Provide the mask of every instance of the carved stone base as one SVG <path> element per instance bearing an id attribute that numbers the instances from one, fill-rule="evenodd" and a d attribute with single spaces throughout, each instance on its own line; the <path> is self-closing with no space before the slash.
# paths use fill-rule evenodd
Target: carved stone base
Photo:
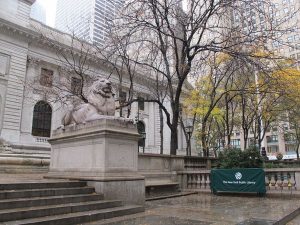
<path id="1" fill-rule="evenodd" d="M 135 126 L 130 120 L 120 118 L 108 117 L 102 119 L 93 121 L 88 123 L 65 127 L 65 129 L 59 129 L 54 131 L 49 141 L 51 145 L 51 150 L 50 171 L 47 177 L 58 178 L 78 179 L 88 181 L 88 184 L 93 185 L 96 190 L 104 194 L 105 198 L 110 199 L 120 199 L 129 203 L 144 204 L 144 178 L 137 173 L 138 153 L 138 142 L 139 135 Z"/>

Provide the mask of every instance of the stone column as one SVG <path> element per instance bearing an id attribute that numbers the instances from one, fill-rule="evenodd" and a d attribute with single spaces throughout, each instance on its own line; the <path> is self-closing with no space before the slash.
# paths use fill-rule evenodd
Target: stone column
<path id="1" fill-rule="evenodd" d="M 51 145 L 51 152 L 50 171 L 47 177 L 56 178 L 65 178 L 83 180 L 88 182 L 88 185 L 94 186 L 96 191 L 104 194 L 105 199 L 120 199 L 127 203 L 131 203 L 143 205 L 145 200 L 145 190 L 144 177 L 137 173 L 138 154 L 137 149 L 137 143 L 139 135 L 135 126 L 132 122 L 126 119 L 111 117 L 105 117 L 105 118 L 82 124 L 72 126 L 72 125 L 54 131 L 49 141 Z"/>

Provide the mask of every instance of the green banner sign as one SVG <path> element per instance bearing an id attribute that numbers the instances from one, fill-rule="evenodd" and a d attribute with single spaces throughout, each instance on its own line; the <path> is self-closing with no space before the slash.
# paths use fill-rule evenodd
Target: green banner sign
<path id="1" fill-rule="evenodd" d="M 253 192 L 262 194 L 266 194 L 265 179 L 265 173 L 263 169 L 250 168 L 248 169 L 211 169 L 211 189 L 213 193 L 222 192 Z"/>

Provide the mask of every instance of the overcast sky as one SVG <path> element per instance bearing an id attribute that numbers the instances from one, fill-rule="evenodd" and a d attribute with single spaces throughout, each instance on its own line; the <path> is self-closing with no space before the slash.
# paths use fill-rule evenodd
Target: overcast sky
<path id="1" fill-rule="evenodd" d="M 54 27 L 55 21 L 56 10 L 56 6 L 57 0 L 35 0 L 38 2 L 43 6 L 46 11 L 46 15 L 47 25 Z"/>

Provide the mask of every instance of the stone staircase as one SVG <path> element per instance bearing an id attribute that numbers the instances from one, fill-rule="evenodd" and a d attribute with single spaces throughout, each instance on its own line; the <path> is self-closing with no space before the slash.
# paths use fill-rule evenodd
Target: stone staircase
<path id="1" fill-rule="evenodd" d="M 79 224 L 125 215 L 132 214 L 145 211 L 143 206 L 129 205 L 123 205 L 121 201 L 115 200 L 103 200 L 103 195 L 99 194 L 96 194 L 93 187 L 87 187 L 86 182 L 74 181 L 41 181 L 43 182 L 10 183 L 4 184 L 0 184 L 0 224 L 11 225 L 24 224 L 63 225 L 72 224 Z"/>
<path id="2" fill-rule="evenodd" d="M 43 153 L 45 154 L 37 153 L 35 154 L 11 152 L 1 152 L 0 155 L 0 173 L 10 174 L 35 173 L 33 174 L 40 173 L 47 173 L 49 169 L 50 157 L 49 153 Z"/>

